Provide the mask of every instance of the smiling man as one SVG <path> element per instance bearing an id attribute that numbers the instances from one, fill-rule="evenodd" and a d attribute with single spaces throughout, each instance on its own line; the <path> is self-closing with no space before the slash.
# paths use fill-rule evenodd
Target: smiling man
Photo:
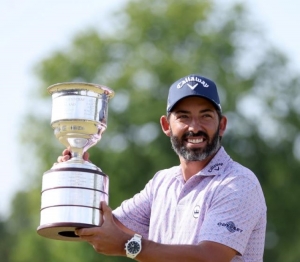
<path id="1" fill-rule="evenodd" d="M 90 243 L 97 252 L 109 255 L 127 256 L 140 261 L 199 261 L 222 262 L 262 262 L 264 248 L 266 224 L 266 206 L 264 196 L 259 182 L 254 174 L 247 168 L 232 160 L 221 145 L 221 141 L 227 125 L 227 120 L 222 111 L 216 86 L 214 82 L 204 77 L 197 75 L 190 75 L 177 81 L 170 87 L 167 108 L 167 114 L 162 116 L 160 121 L 163 132 L 170 138 L 173 149 L 179 157 L 180 165 L 157 172 L 152 179 L 148 182 L 143 190 L 132 198 L 123 202 L 120 207 L 113 211 L 105 203 L 101 203 L 104 219 L 101 227 L 77 229 L 78 236 Z M 71 157 L 66 149 L 57 161 L 66 161 Z M 88 159 L 87 153 L 84 158 Z"/>

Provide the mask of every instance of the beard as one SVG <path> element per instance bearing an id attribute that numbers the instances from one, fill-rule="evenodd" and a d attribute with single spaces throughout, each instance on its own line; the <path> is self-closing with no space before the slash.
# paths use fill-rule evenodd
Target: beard
<path id="1" fill-rule="evenodd" d="M 188 161 L 202 161 L 216 153 L 220 147 L 220 143 L 221 137 L 219 137 L 219 128 L 218 126 L 217 130 L 211 139 L 209 138 L 208 134 L 202 131 L 199 131 L 199 132 L 195 134 L 192 132 L 188 132 L 183 135 L 181 139 L 178 137 L 173 135 L 172 130 L 171 131 L 170 138 L 173 150 L 175 151 L 177 155 L 183 158 Z M 203 148 L 190 148 L 192 149 L 187 148 L 184 144 L 186 139 L 189 137 L 189 138 L 193 137 L 197 137 L 201 136 L 205 138 L 207 142 L 207 145 Z"/>

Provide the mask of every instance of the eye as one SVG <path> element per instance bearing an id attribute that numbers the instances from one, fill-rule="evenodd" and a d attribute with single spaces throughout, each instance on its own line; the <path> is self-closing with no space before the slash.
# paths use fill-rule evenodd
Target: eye
<path id="1" fill-rule="evenodd" d="M 179 114 L 181 115 L 177 115 L 176 118 L 179 119 L 185 119 L 189 117 L 187 114 Z"/>
<path id="2" fill-rule="evenodd" d="M 211 114 L 206 113 L 208 114 L 203 114 L 202 117 L 206 119 L 214 118 L 213 117 L 213 115 Z"/>

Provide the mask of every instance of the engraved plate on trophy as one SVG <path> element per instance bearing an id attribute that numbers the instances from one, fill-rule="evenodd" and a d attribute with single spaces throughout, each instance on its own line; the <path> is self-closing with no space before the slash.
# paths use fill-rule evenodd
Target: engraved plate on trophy
<path id="1" fill-rule="evenodd" d="M 43 174 L 41 198 L 40 225 L 37 229 L 38 234 L 44 237 L 52 239 L 72 241 L 81 241 L 75 234 L 75 229 L 78 228 L 98 226 L 102 224 L 102 217 L 100 207 L 100 202 L 105 200 L 108 204 L 109 177 L 98 167 L 82 158 L 84 152 L 97 143 L 100 139 L 107 126 L 108 108 L 108 100 L 113 97 L 114 93 L 110 88 L 101 85 L 86 83 L 71 83 L 61 83 L 50 86 L 48 90 L 52 96 L 52 108 L 51 125 L 54 131 L 55 136 L 65 147 L 70 149 L 72 155 L 71 159 L 65 162 L 54 164 L 52 168 Z"/>

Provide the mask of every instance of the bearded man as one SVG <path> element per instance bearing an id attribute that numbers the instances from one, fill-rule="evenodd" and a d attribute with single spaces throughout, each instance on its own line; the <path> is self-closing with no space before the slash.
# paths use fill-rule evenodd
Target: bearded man
<path id="1" fill-rule="evenodd" d="M 266 204 L 262 189 L 258 180 L 253 172 L 231 159 L 221 144 L 221 140 L 226 129 L 227 119 L 222 113 L 216 84 L 211 80 L 202 76 L 193 74 L 182 78 L 172 84 L 169 90 L 167 106 L 167 114 L 162 116 L 160 120 L 162 131 L 170 138 L 172 146 L 179 158 L 180 164 L 174 167 L 158 171 L 141 192 L 122 203 L 120 207 L 113 211 L 103 201 L 101 205 L 104 221 L 100 227 L 76 229 L 76 234 L 81 238 L 91 244 L 97 252 L 108 255 L 129 257 L 138 261 L 171 261 L 248 262 L 262 262 L 264 249 L 266 225 Z M 69 150 L 64 150 L 63 155 L 58 158 L 58 162 L 67 161 L 70 157 Z M 83 157 L 88 160 L 88 152 Z"/>

